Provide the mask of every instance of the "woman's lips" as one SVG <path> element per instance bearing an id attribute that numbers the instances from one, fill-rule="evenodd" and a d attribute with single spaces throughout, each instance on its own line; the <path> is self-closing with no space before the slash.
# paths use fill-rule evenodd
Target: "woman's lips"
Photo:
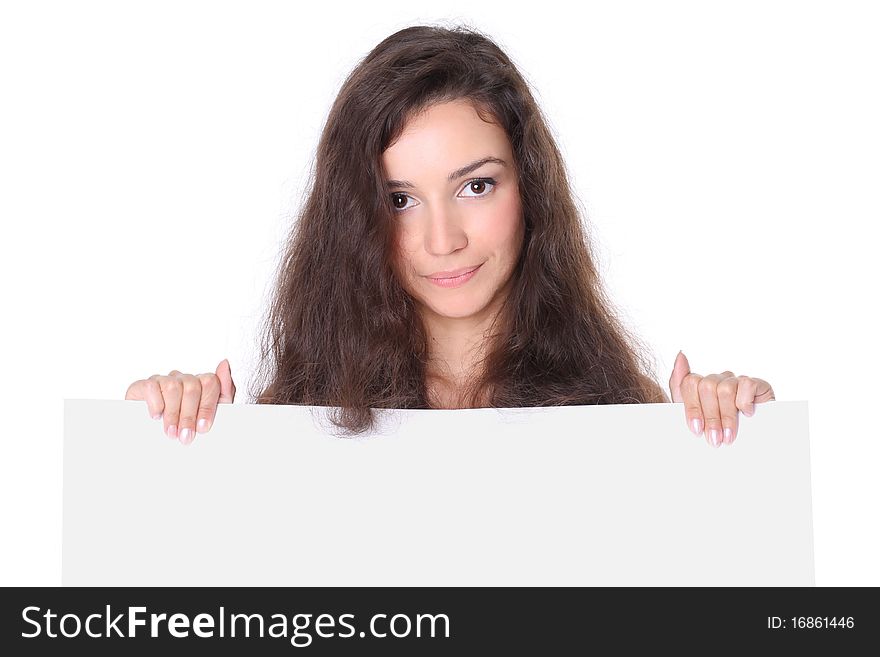
<path id="1" fill-rule="evenodd" d="M 482 265 L 482 264 L 470 271 L 458 276 L 449 278 L 438 278 L 426 277 L 429 281 L 438 286 L 446 288 L 452 288 L 460 286 L 468 281 L 478 272 Z"/>

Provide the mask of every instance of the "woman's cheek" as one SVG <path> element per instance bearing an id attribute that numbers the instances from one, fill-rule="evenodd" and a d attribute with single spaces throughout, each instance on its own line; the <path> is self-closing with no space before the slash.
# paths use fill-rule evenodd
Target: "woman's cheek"
<path id="1" fill-rule="evenodd" d="M 418 282 L 418 275 L 414 263 L 409 243 L 405 234 L 401 233 L 396 244 L 396 254 L 395 254 L 398 270 L 403 273 L 404 285 L 410 291 L 414 289 Z"/>

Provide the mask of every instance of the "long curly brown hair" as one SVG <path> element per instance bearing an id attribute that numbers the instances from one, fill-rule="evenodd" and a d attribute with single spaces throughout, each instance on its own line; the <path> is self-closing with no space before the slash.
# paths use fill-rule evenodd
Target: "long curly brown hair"
<path id="1" fill-rule="evenodd" d="M 606 293 L 595 266 L 591 242 L 583 224 L 560 152 L 523 76 L 496 43 L 473 27 L 411 26 L 388 36 L 363 58 L 345 80 L 331 108 L 318 144 L 307 197 L 297 214 L 281 258 L 260 345 L 260 363 L 248 392 L 255 403 L 330 406 L 330 421 L 349 435 L 374 430 L 378 425 L 374 408 L 431 409 L 426 383 L 429 337 L 412 298 L 403 287 L 395 254 L 394 210 L 385 183 L 381 159 L 384 150 L 398 138 L 409 119 L 433 104 L 462 99 L 470 101 L 482 118 L 504 127 L 513 148 L 526 233 L 510 290 L 497 316 L 478 372 L 464 387 L 462 408 L 644 403 L 669 401 L 656 379 L 646 347 L 624 327 Z"/>

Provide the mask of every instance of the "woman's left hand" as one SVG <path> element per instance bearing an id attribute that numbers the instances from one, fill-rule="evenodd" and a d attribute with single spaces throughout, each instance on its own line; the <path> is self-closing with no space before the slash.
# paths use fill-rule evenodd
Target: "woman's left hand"
<path id="1" fill-rule="evenodd" d="M 769 383 L 759 378 L 735 375 L 730 371 L 704 376 L 690 372 L 690 366 L 684 354 L 680 351 L 677 356 L 669 383 L 673 403 L 683 402 L 688 425 L 697 437 L 704 431 L 708 443 L 718 448 L 722 443 L 731 444 L 737 436 L 739 410 L 751 418 L 755 412 L 755 404 L 775 400 L 775 395 Z"/>

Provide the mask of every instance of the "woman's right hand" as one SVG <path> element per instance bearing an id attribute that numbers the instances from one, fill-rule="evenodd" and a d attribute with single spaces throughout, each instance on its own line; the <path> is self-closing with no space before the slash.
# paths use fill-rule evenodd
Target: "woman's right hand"
<path id="1" fill-rule="evenodd" d="M 125 396 L 125 400 L 145 400 L 152 419 L 163 419 L 165 433 L 172 439 L 178 438 L 184 444 L 191 444 L 196 432 L 205 433 L 212 427 L 218 403 L 233 403 L 236 389 L 232 379 L 229 361 L 225 359 L 218 365 L 216 372 L 196 375 L 184 374 L 174 369 L 166 376 L 155 374 L 146 379 L 136 381 L 129 386 Z"/>

